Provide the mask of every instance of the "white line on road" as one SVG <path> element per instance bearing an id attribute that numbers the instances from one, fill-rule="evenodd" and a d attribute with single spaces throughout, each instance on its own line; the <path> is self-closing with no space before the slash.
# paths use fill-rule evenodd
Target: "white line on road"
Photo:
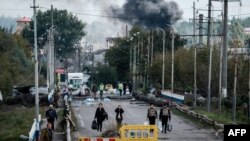
<path id="1" fill-rule="evenodd" d="M 82 127 L 84 127 L 84 123 L 80 114 L 78 114 L 78 116 L 80 120 Z"/>

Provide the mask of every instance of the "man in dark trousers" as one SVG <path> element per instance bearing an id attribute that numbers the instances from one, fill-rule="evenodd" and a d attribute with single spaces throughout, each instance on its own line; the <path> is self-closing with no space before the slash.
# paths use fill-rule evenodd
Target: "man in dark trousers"
<path id="1" fill-rule="evenodd" d="M 155 125 L 155 123 L 157 116 L 157 110 L 152 103 L 151 105 L 150 103 L 150 108 L 148 110 L 147 117 L 149 121 L 150 126 L 151 125 Z"/>
<path id="2" fill-rule="evenodd" d="M 47 122 L 50 122 L 52 125 L 52 130 L 54 130 L 54 124 L 55 120 L 59 119 L 57 118 L 57 114 L 55 110 L 53 109 L 53 105 L 50 105 L 48 111 L 47 109 L 46 114 Z"/>
<path id="3" fill-rule="evenodd" d="M 127 95 L 126 94 L 127 85 L 126 82 L 123 82 L 123 95 Z"/>
<path id="4" fill-rule="evenodd" d="M 166 106 L 164 106 L 160 111 L 159 119 L 162 123 L 162 134 L 163 132 L 166 133 L 167 129 L 168 122 L 170 122 L 171 118 L 171 114 L 170 109 Z"/>
<path id="5" fill-rule="evenodd" d="M 131 95 L 132 93 L 132 86 L 133 88 L 132 83 L 130 80 L 128 84 L 129 92 Z"/>
<path id="6" fill-rule="evenodd" d="M 116 118 L 118 130 L 121 126 L 121 124 L 123 119 L 123 115 L 121 115 L 125 112 L 124 111 L 121 107 L 121 105 L 117 105 L 119 106 L 115 109 L 116 114 Z"/>
<path id="7" fill-rule="evenodd" d="M 101 103 L 99 103 L 99 107 L 96 109 L 95 118 L 93 119 L 97 119 L 97 131 L 103 132 L 102 131 L 102 123 L 105 119 L 106 118 L 107 120 L 108 116 L 103 107 L 103 104 Z"/>

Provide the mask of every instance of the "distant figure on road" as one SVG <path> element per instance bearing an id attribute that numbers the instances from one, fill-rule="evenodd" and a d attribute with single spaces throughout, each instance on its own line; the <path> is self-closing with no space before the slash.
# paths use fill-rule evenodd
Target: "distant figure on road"
<path id="1" fill-rule="evenodd" d="M 101 103 L 99 103 L 99 106 L 96 110 L 95 117 L 93 118 L 97 120 L 97 131 L 103 132 L 102 131 L 102 122 L 106 119 L 107 119 L 108 116 L 103 107 L 103 104 Z"/>
<path id="2" fill-rule="evenodd" d="M 163 132 L 166 133 L 167 129 L 168 122 L 170 122 L 171 118 L 171 114 L 170 109 L 166 106 L 164 106 L 160 111 L 159 120 L 162 121 L 162 134 Z"/>
<path id="3" fill-rule="evenodd" d="M 120 96 L 122 96 L 123 86 L 123 84 L 119 82 L 118 84 L 118 88 Z"/>
<path id="4" fill-rule="evenodd" d="M 52 130 L 54 130 L 54 124 L 55 120 L 59 119 L 57 118 L 57 114 L 55 110 L 53 109 L 53 105 L 50 105 L 48 111 L 47 109 L 46 114 L 47 122 L 50 122 L 52 125 Z"/>
<path id="5" fill-rule="evenodd" d="M 102 99 L 104 88 L 104 86 L 102 82 L 99 87 L 100 93 L 100 99 Z"/>
<path id="6" fill-rule="evenodd" d="M 132 82 L 130 80 L 128 84 L 129 93 L 132 94 Z"/>
<path id="7" fill-rule="evenodd" d="M 121 126 L 121 124 L 123 119 L 123 115 L 122 115 L 124 112 L 123 108 L 121 108 L 121 105 L 117 105 L 119 106 L 115 109 L 116 114 L 116 118 L 118 130 Z"/>
<path id="8" fill-rule="evenodd" d="M 155 125 L 155 123 L 157 116 L 157 111 L 153 104 L 150 104 L 150 108 L 148 110 L 147 117 L 149 121 L 150 126 L 151 125 Z"/>
<path id="9" fill-rule="evenodd" d="M 73 128 L 74 131 L 76 129 L 76 125 L 75 124 L 72 120 L 71 118 L 71 114 L 69 109 L 69 105 L 65 105 L 67 106 L 65 107 L 63 113 L 63 117 L 64 117 L 60 123 L 61 126 L 64 131 L 65 128 L 67 123 L 66 120 L 68 120 L 70 124 L 70 127 L 74 127 Z"/>
<path id="10" fill-rule="evenodd" d="M 58 108 L 58 101 L 60 97 L 60 91 L 58 87 L 53 95 L 54 99 L 54 107 Z"/>
<path id="11" fill-rule="evenodd" d="M 94 84 L 93 83 L 92 88 L 91 90 L 93 94 L 93 98 L 95 99 L 96 98 L 97 88 L 96 84 Z"/>
<path id="12" fill-rule="evenodd" d="M 52 124 L 48 122 L 47 127 L 46 129 L 42 129 L 41 131 L 41 135 L 40 140 L 43 141 L 53 141 L 53 135 Z"/>
<path id="13" fill-rule="evenodd" d="M 123 82 L 123 95 L 126 95 L 126 90 L 127 86 L 126 82 Z"/>

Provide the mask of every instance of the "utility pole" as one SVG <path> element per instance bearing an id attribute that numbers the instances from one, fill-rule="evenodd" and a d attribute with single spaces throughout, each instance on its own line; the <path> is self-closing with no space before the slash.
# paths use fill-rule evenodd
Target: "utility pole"
<path id="1" fill-rule="evenodd" d="M 233 63 L 235 63 L 234 78 L 234 82 L 233 97 L 233 118 L 232 116 L 233 122 L 235 122 L 236 112 L 236 100 L 237 86 L 237 77 L 238 63 L 238 55 L 236 54 L 238 54 L 237 50 L 238 44 L 240 42 L 236 41 L 235 46 L 236 47 L 235 50 L 235 62 Z"/>
<path id="2" fill-rule="evenodd" d="M 223 50 L 223 46 L 221 45 L 219 49 L 220 55 L 220 64 L 219 62 L 220 65 L 219 70 L 220 68 L 219 73 L 219 99 L 218 108 L 218 112 L 219 116 L 221 116 L 221 112 L 222 98 L 222 89 L 221 91 L 222 87 L 222 62 Z M 224 21 L 224 20 L 222 15 L 222 21 Z M 223 11 L 222 14 L 223 15 Z"/>
<path id="3" fill-rule="evenodd" d="M 193 36 L 194 34 L 193 38 L 194 52 L 194 105 L 193 105 L 195 109 L 196 107 L 197 91 L 196 77 L 197 75 L 196 70 L 197 72 L 197 54 L 196 39 L 196 24 L 195 20 L 196 16 L 195 10 L 196 12 L 195 3 L 194 1 L 193 4 Z"/>
<path id="4" fill-rule="evenodd" d="M 223 20 L 224 18 L 223 23 L 223 49 L 222 66 L 222 93 L 223 97 L 227 97 L 227 42 L 228 38 L 227 40 L 228 24 L 227 26 L 228 18 L 228 0 L 224 0 L 224 13 Z"/>
<path id="5" fill-rule="evenodd" d="M 147 67 L 146 78 L 147 76 L 146 83 L 147 88 L 149 85 L 149 76 L 148 72 L 149 74 L 150 62 L 150 30 L 149 33 L 148 40 L 147 49 L 148 53 L 147 60 Z"/>
<path id="6" fill-rule="evenodd" d="M 248 84 L 248 122 L 250 122 L 250 52 L 249 47 L 250 49 L 250 39 L 248 39 L 248 59 L 249 63 L 248 66 L 249 64 L 248 68 L 249 66 L 248 71 L 249 75 L 248 78 L 249 76 L 248 81 L 249 81 Z"/>
<path id="7" fill-rule="evenodd" d="M 203 43 L 203 14 L 199 14 L 199 44 L 202 45 Z"/>
<path id="8" fill-rule="evenodd" d="M 208 87 L 207 102 L 207 111 L 210 112 L 211 96 L 211 76 L 212 60 L 212 48 L 210 43 L 211 33 L 210 34 L 211 30 L 211 14 L 212 0 L 209 0 L 208 9 L 208 28 L 207 33 L 208 31 L 207 36 L 207 46 L 209 49 L 210 54 L 209 55 L 209 64 L 208 79 Z"/>
<path id="9" fill-rule="evenodd" d="M 174 38 L 175 38 L 173 26 L 172 28 L 171 26 L 172 30 L 172 60 L 171 58 L 172 62 L 171 65 L 172 65 L 171 69 L 172 67 L 171 75 L 172 73 L 171 78 L 171 92 L 173 95 L 174 91 Z"/>
<path id="10" fill-rule="evenodd" d="M 134 43 L 133 54 L 133 92 L 137 91 L 136 90 L 136 46 Z"/>
<path id="11" fill-rule="evenodd" d="M 165 29 L 159 28 L 159 31 L 160 29 L 163 33 L 163 39 L 162 37 L 163 42 L 163 53 L 162 51 L 163 55 L 163 58 L 162 63 L 163 61 L 162 68 L 162 91 L 164 91 L 164 85 L 165 71 L 165 40 L 166 34 L 164 30 Z"/>
<path id="12" fill-rule="evenodd" d="M 52 81 L 52 89 L 54 89 L 54 83 L 55 77 L 54 79 L 55 65 L 54 67 L 55 62 L 54 64 L 55 59 L 53 58 L 55 58 L 55 54 L 54 41 L 54 29 L 53 14 L 53 5 L 51 5 L 51 29 L 52 27 L 51 32 L 51 50 L 52 56 L 51 61 L 52 65 L 51 63 L 52 73 L 51 72 Z"/>
<path id="13" fill-rule="evenodd" d="M 38 62 L 37 45 L 37 25 L 36 12 L 36 8 L 38 8 L 38 6 L 36 6 L 36 2 L 37 1 L 33 0 L 33 6 L 30 8 L 34 8 L 33 9 L 34 14 L 33 12 L 34 26 L 34 46 L 35 62 L 35 109 L 36 113 L 35 111 L 36 121 L 36 130 L 35 135 L 36 141 L 39 141 L 39 134 L 40 130 L 39 123 L 39 105 L 38 88 Z"/>
<path id="14" fill-rule="evenodd" d="M 151 39 L 152 37 L 151 46 L 152 44 L 151 51 L 151 68 L 153 63 L 154 51 L 153 53 L 154 49 L 154 30 L 152 30 L 152 32 Z"/>

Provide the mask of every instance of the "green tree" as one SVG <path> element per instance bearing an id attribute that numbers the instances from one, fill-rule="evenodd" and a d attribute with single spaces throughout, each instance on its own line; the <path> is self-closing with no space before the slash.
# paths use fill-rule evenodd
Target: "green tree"
<path id="1" fill-rule="evenodd" d="M 29 46 L 28 42 L 23 39 L 18 35 L 13 35 L 5 29 L 1 28 L 0 29 L 0 61 L 0 89 L 3 93 L 5 96 L 11 94 L 11 90 L 13 86 L 14 85 L 21 86 L 29 84 L 34 84 L 32 83 L 33 73 L 33 65 L 32 65 L 30 52 L 28 52 Z"/>
<path id="2" fill-rule="evenodd" d="M 116 69 L 118 75 L 118 79 L 119 81 L 128 80 L 129 78 L 129 71 L 130 57 L 129 53 L 130 53 L 129 43 L 125 40 L 121 38 L 117 38 L 113 47 L 106 51 L 105 58 L 108 62 L 108 64 Z"/>
<path id="3" fill-rule="evenodd" d="M 107 84 L 112 84 L 113 86 L 117 83 L 118 79 L 117 76 L 118 76 L 115 68 L 105 65 L 99 64 L 97 64 L 97 66 L 94 71 L 94 78 L 93 78 L 95 82 L 95 83 L 100 84 L 100 83 Z"/>
<path id="4" fill-rule="evenodd" d="M 53 20 L 55 32 L 54 36 L 55 46 L 55 51 L 57 55 L 64 58 L 76 50 L 75 46 L 82 37 L 85 36 L 84 27 L 85 29 L 86 24 L 81 21 L 75 16 L 72 14 L 67 12 L 67 10 L 60 10 L 54 9 L 53 12 Z M 45 11 L 47 12 L 38 11 L 37 16 L 37 28 L 38 44 L 40 48 L 44 48 L 43 47 L 48 39 L 47 40 L 48 32 L 51 28 L 51 10 Z M 32 45 L 34 40 L 33 25 L 33 20 L 32 20 L 29 26 L 25 28 L 22 34 L 24 38 L 28 40 Z"/>

